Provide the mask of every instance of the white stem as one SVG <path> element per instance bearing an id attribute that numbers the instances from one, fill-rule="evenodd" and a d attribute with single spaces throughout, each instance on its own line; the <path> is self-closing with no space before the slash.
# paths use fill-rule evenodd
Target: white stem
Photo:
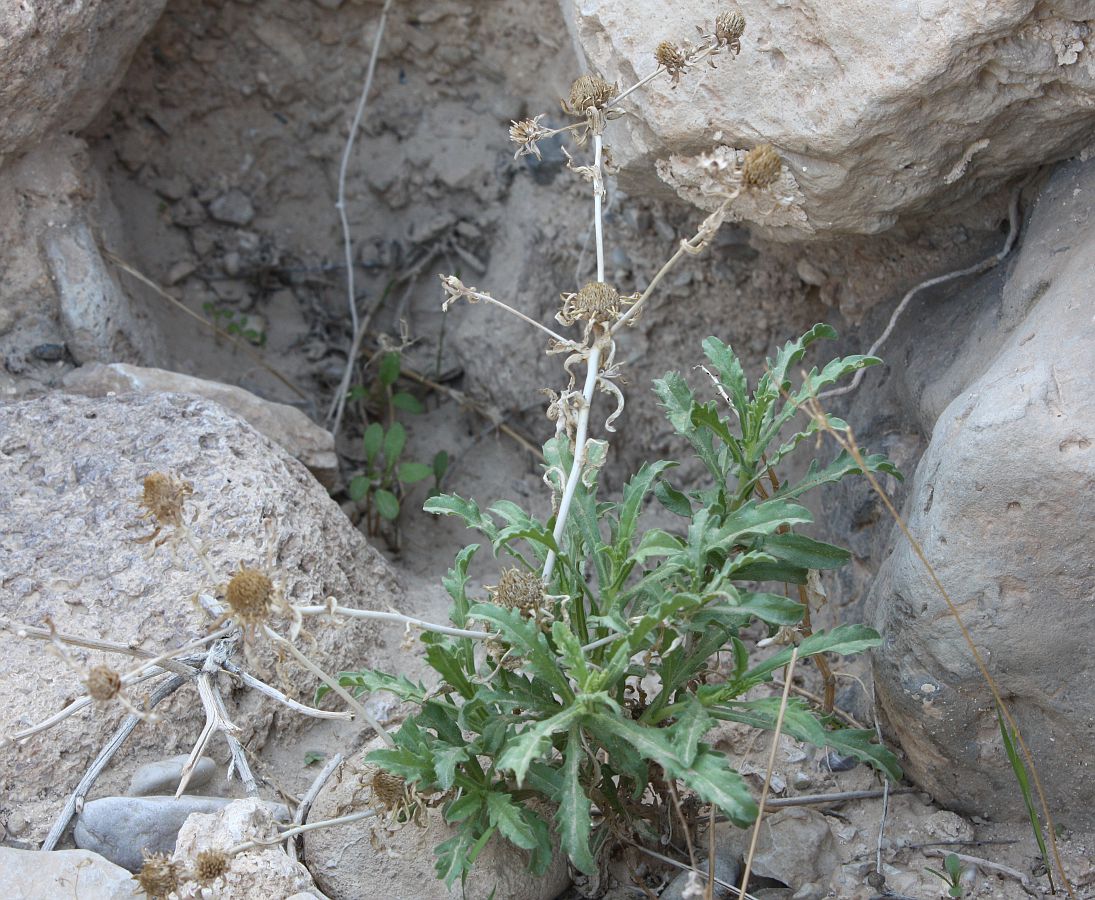
<path id="1" fill-rule="evenodd" d="M 378 735 L 389 748 L 395 747 L 395 742 L 382 726 L 365 708 L 360 702 L 356 699 L 333 677 L 324 672 L 321 668 L 298 649 L 295 645 L 265 624 L 263 629 L 268 638 L 285 647 L 298 662 L 311 672 L 346 702 L 348 706 L 358 714 L 362 720 L 375 730 Z"/>
<path id="2" fill-rule="evenodd" d="M 443 280 L 452 297 L 443 304 L 443 308 L 447 309 L 448 304 L 457 297 L 463 297 L 471 302 L 486 302 L 506 311 L 545 333 L 558 342 L 565 345 L 578 346 L 572 341 L 562 336 L 511 306 L 487 293 L 464 287 L 454 276 L 449 276 L 451 282 L 443 276 Z M 450 284 L 456 285 L 450 288 Z"/>
<path id="3" fill-rule="evenodd" d="M 600 363 L 600 345 L 594 344 L 590 351 L 587 363 L 587 370 L 583 393 L 583 403 L 578 415 L 573 462 L 560 504 L 553 536 L 557 546 L 561 544 L 570 507 L 581 475 L 588 433 L 589 416 Z M 549 551 L 542 574 L 542 580 L 546 582 L 550 579 L 554 569 L 556 558 L 554 551 Z"/>
<path id="4" fill-rule="evenodd" d="M 596 175 L 593 181 L 594 195 L 594 221 L 597 261 L 597 281 L 603 283 L 605 279 L 603 229 L 602 213 L 603 181 L 603 142 L 602 135 L 598 133 L 593 136 L 594 152 L 594 167 Z"/>
<path id="5" fill-rule="evenodd" d="M 487 640 L 493 636 L 488 632 L 463 629 L 437 624 L 395 612 L 354 609 L 340 606 L 335 602 L 329 602 L 329 605 L 294 607 L 294 611 L 303 616 L 321 615 L 327 614 L 394 622 L 449 636 L 469 638 L 476 640 Z"/>
<path id="6" fill-rule="evenodd" d="M 350 128 L 340 163 L 336 208 L 338 209 L 343 236 L 344 259 L 346 270 L 348 303 L 351 317 L 352 334 L 356 336 L 359 329 L 358 311 L 356 306 L 353 249 L 351 234 L 346 209 L 345 187 L 348 168 L 357 134 L 360 129 L 374 77 L 387 16 L 393 0 L 386 0 L 381 11 L 377 31 L 375 35 L 364 83 Z M 352 369 L 355 357 L 351 354 L 346 365 Z"/>
<path id="7" fill-rule="evenodd" d="M 230 857 L 253 848 L 273 845 L 300 834 L 310 831 L 342 824 L 348 824 L 368 818 L 376 817 L 378 813 L 373 809 L 367 809 L 362 811 L 337 818 L 306 824 L 294 826 L 279 833 L 276 838 L 264 839 L 254 839 L 231 847 L 226 853 Z"/>

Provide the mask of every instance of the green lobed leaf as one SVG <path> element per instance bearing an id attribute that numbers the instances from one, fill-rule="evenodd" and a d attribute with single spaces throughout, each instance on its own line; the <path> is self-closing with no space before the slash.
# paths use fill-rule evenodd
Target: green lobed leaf
<path id="1" fill-rule="evenodd" d="M 418 482 L 430 477 L 432 475 L 432 471 L 430 467 L 424 464 L 415 462 L 405 462 L 400 464 L 397 470 L 397 476 L 399 481 L 404 484 L 410 484 Z"/>
<path id="2" fill-rule="evenodd" d="M 490 823 L 495 826 L 510 842 L 523 849 L 530 850 L 537 846 L 536 836 L 530 824 L 521 814 L 521 810 L 513 801 L 509 794 L 498 791 L 493 791 L 487 795 L 487 809 Z"/>
<path id="3" fill-rule="evenodd" d="M 397 463 L 406 444 L 406 430 L 400 422 L 394 422 L 389 428 L 384 437 L 383 448 L 387 469 L 392 470 Z"/>
<path id="4" fill-rule="evenodd" d="M 545 755 L 548 751 L 551 735 L 569 729 L 583 714 L 583 709 L 575 704 L 527 728 L 508 743 L 504 751 L 496 763 L 498 769 L 513 772 L 518 786 L 523 784 L 530 765 Z"/>
<path id="5" fill-rule="evenodd" d="M 349 484 L 348 492 L 351 499 L 355 502 L 361 501 L 367 495 L 373 480 L 363 475 L 353 476 Z"/>
<path id="6" fill-rule="evenodd" d="M 386 352 L 381 358 L 378 370 L 378 379 L 384 387 L 389 387 L 399 378 L 401 365 L 401 355 L 397 352 Z"/>
<path id="7" fill-rule="evenodd" d="M 784 485 L 778 493 L 777 497 L 793 498 L 820 486 L 837 482 L 847 476 L 862 473 L 860 468 L 849 452 L 842 450 L 840 454 L 823 469 L 816 459 L 812 462 L 805 477 L 794 485 Z M 895 466 L 882 454 L 864 455 L 864 461 L 869 471 L 888 473 L 901 480 L 902 476 Z"/>
<path id="8" fill-rule="evenodd" d="M 881 638 L 875 630 L 863 625 L 839 625 L 828 632 L 818 632 L 805 638 L 798 647 L 798 658 L 802 659 L 824 652 L 830 652 L 842 655 L 850 655 L 881 645 Z M 765 680 L 773 672 L 787 665 L 792 655 L 792 648 L 786 648 L 747 672 L 745 676 L 748 680 L 758 682 Z"/>
<path id="9" fill-rule="evenodd" d="M 564 763 L 561 771 L 562 789 L 556 797 L 558 804 L 555 820 L 562 848 L 576 868 L 587 874 L 595 874 L 597 866 L 589 847 L 591 824 L 591 802 L 582 785 L 580 767 L 584 751 L 581 745 L 580 729 L 572 725 L 564 755 Z"/>
<path id="10" fill-rule="evenodd" d="M 705 734 L 711 729 L 714 721 L 701 704 L 693 698 L 686 702 L 685 711 L 679 715 L 670 730 L 673 744 L 684 766 L 692 766 L 699 750 L 699 744 Z"/>
<path id="11" fill-rule="evenodd" d="M 673 487 L 667 481 L 659 481 L 654 488 L 654 494 L 657 500 L 668 510 L 676 515 L 686 518 L 691 518 L 693 512 L 691 503 L 686 495 Z"/>
<path id="12" fill-rule="evenodd" d="M 763 540 L 763 551 L 777 559 L 805 569 L 836 569 L 847 563 L 851 557 L 850 552 L 840 547 L 816 541 L 806 536 L 795 533 L 772 534 Z"/>

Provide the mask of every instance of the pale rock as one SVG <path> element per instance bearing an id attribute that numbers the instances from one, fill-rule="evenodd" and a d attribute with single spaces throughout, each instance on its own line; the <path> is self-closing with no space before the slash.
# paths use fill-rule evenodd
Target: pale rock
<path id="1" fill-rule="evenodd" d="M 39 851 L 0 847 L 0 883 L 5 897 L 21 900 L 56 900 L 60 897 L 77 897 L 81 900 L 138 900 L 144 896 L 130 872 L 87 850 Z"/>
<path id="2" fill-rule="evenodd" d="M 75 4 L 67 0 L 23 0 L 0 5 L 0 119 L 4 124 L 0 139 L 0 166 L 5 158 L 25 151 L 55 132 L 77 132 L 88 124 L 119 85 L 135 48 L 159 17 L 167 0 L 89 0 Z"/>
<path id="3" fill-rule="evenodd" d="M 399 896 L 418 900 L 450 900 L 459 894 L 459 887 L 452 894 L 435 873 L 436 846 L 456 834 L 454 828 L 444 823 L 440 809 L 425 809 L 422 824 L 395 825 L 385 821 L 368 820 L 350 828 L 330 828 L 308 833 L 305 843 L 305 859 L 321 890 L 333 900 L 388 900 Z M 491 896 L 508 900 L 555 900 L 570 883 L 565 855 L 557 852 L 548 872 L 536 879 L 528 870 L 528 853 L 495 836 L 487 843 L 468 877 L 465 896 L 469 900 L 487 900 Z M 363 763 L 364 754 L 380 746 L 374 742 L 342 763 L 321 791 L 309 816 L 311 822 L 356 811 L 374 802 L 367 779 L 372 768 Z"/>
<path id="4" fill-rule="evenodd" d="M 134 872 L 141 868 L 145 853 L 171 853 L 175 848 L 180 829 L 191 815 L 216 813 L 234 802 L 227 798 L 184 795 L 177 798 L 172 796 L 122 797 L 104 797 L 84 803 L 72 835 L 78 847 L 98 853 L 113 863 Z M 276 804 L 269 814 L 284 822 L 289 821 L 289 812 L 283 804 Z"/>
<path id="5" fill-rule="evenodd" d="M 248 196 L 238 189 L 232 189 L 224 194 L 217 197 L 210 203 L 209 208 L 210 215 L 216 220 L 223 223 L 239 226 L 246 226 L 254 219 L 254 209 Z"/>
<path id="6" fill-rule="evenodd" d="M 338 462 L 333 434 L 314 423 L 300 410 L 287 405 L 263 399 L 242 388 L 160 369 L 116 363 L 107 365 L 98 364 L 77 368 L 64 377 L 64 386 L 68 391 L 94 397 L 102 397 L 111 392 L 122 394 L 178 393 L 199 396 L 219 404 L 245 421 L 307 467 L 325 487 L 333 487 L 338 477 Z"/>
<path id="7" fill-rule="evenodd" d="M 189 754 L 180 754 L 167 759 L 155 761 L 142 766 L 133 774 L 126 792 L 127 796 L 136 797 L 173 793 L 177 788 L 181 779 L 182 770 L 188 758 Z M 216 772 L 216 766 L 212 759 L 203 756 L 199 758 L 189 778 L 187 790 L 192 792 L 205 785 L 213 778 Z"/>
<path id="8" fill-rule="evenodd" d="M 758 876 L 776 879 L 794 890 L 816 882 L 826 883 L 841 862 L 840 850 L 827 818 L 816 810 L 805 808 L 788 808 L 763 817 L 752 868 L 753 873 Z"/>
<path id="9" fill-rule="evenodd" d="M 269 808 L 256 798 L 232 801 L 214 814 L 196 813 L 188 818 L 179 832 L 172 859 L 183 869 L 191 869 L 199 853 L 206 850 L 224 850 L 250 840 L 272 838 L 277 835 L 276 819 Z M 303 864 L 292 861 L 279 844 L 242 851 L 231 859 L 228 873 L 215 882 L 215 896 L 220 900 L 251 900 L 262 897 L 275 898 L 296 896 L 313 897 L 314 882 Z M 196 900 L 203 897 L 201 886 L 192 881 L 182 883 L 178 892 L 180 900 Z"/>
<path id="10" fill-rule="evenodd" d="M 1095 118 L 1095 62 L 1090 45 L 1091 5 L 1063 0 L 1036 4 L 1030 0 L 962 0 L 952 3 L 877 3 L 872 0 L 803 0 L 795 3 L 738 0 L 734 5 L 747 19 L 740 57 L 716 56 L 717 70 L 702 64 L 684 74 L 676 89 L 664 75 L 625 100 L 628 116 L 610 125 L 606 140 L 632 192 L 658 190 L 653 164 L 660 159 L 668 183 L 692 201 L 703 186 L 703 153 L 733 154 L 769 142 L 785 161 L 784 185 L 736 204 L 736 211 L 768 236 L 788 240 L 885 231 L 900 220 L 926 221 L 976 200 L 1028 169 L 1075 154 L 1087 144 Z M 593 70 L 624 88 L 654 70 L 653 50 L 662 40 L 696 40 L 696 25 L 710 29 L 717 8 L 704 0 L 633 0 L 560 0 L 576 45 Z"/>
<path id="11" fill-rule="evenodd" d="M 143 477 L 158 470 L 192 482 L 191 528 L 215 572 L 226 582 L 241 563 L 266 569 L 290 601 L 320 604 L 330 595 L 351 606 L 374 609 L 404 606 L 403 589 L 382 557 L 369 546 L 307 470 L 240 419 L 207 400 L 176 394 L 131 395 L 101 398 L 53 394 L 0 407 L 0 617 L 40 625 L 48 615 L 59 630 L 128 643 L 159 653 L 205 635 L 210 622 L 191 602 L 195 593 L 216 588 L 185 541 L 172 540 L 154 552 L 137 540 L 153 532 L 138 503 Z M 0 793 L 7 809 L 21 809 L 32 824 L 31 839 L 40 839 L 81 775 L 114 731 L 125 712 L 117 704 L 91 707 L 21 744 L 0 748 Z M 6 669 L 0 687 L 4 735 L 37 724 L 83 693 L 79 676 L 37 642 L 0 633 Z M 139 725 L 96 785 L 96 792 L 121 794 L 138 764 L 190 750 L 206 719 L 192 689 L 184 688 L 156 708 L 161 718 L 155 727 Z M 386 651 L 387 630 L 357 619 L 333 625 L 309 619 L 307 654 L 330 673 L 370 664 L 402 671 L 407 655 L 398 653 L 398 631 Z M 276 724 L 279 741 L 291 739 L 309 721 L 226 677 L 219 681 L 244 746 L 258 754 Z M 269 644 L 261 640 L 235 661 L 296 698 L 309 702 L 317 685 L 315 677 L 293 664 L 276 664 Z M 69 649 L 79 664 L 100 663 L 105 654 Z M 213 741 L 213 756 L 223 761 L 224 744 Z M 138 705 L 146 693 L 142 686 L 130 696 Z"/>
<path id="12" fill-rule="evenodd" d="M 1091 637 L 1095 632 L 1095 574 L 1090 563 L 1095 521 L 1095 382 L 1095 320 L 1091 297 L 1091 273 L 1095 268 L 1095 162 L 1063 165 L 1038 195 L 1019 253 L 997 302 L 976 322 L 966 347 L 906 386 L 931 439 L 910 484 L 905 510 L 909 526 L 953 600 L 1021 728 L 1037 764 L 1049 805 L 1060 824 L 1079 830 L 1095 828 L 1095 694 L 1091 690 Z M 1026 810 L 1002 744 L 992 697 L 950 612 L 908 542 L 895 533 L 895 548 L 880 570 L 868 599 L 867 621 L 880 631 L 885 642 L 873 655 L 875 689 L 887 736 L 904 750 L 906 774 L 945 807 L 994 819 L 1025 820 Z M 1001 338 L 993 334 L 1000 322 L 1013 325 Z"/>

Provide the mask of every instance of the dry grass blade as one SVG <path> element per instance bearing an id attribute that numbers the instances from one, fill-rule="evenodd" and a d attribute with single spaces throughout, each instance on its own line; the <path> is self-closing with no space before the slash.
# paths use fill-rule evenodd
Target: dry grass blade
<path id="1" fill-rule="evenodd" d="M 225 331 L 187 307 L 163 288 L 131 265 L 104 248 L 100 248 L 103 256 L 118 268 L 140 282 L 188 316 L 194 319 L 219 336 L 224 338 L 251 358 L 258 365 L 304 400 L 311 400 L 308 394 L 270 364 L 244 340 Z"/>
<path id="2" fill-rule="evenodd" d="M 771 779 L 775 764 L 775 760 L 790 692 L 790 686 L 798 655 L 797 645 L 793 650 L 784 675 L 784 687 L 766 769 L 766 774 L 749 848 L 738 892 L 738 900 L 743 900 L 747 897 L 746 890 L 756 851 L 767 798 L 771 785 Z"/>

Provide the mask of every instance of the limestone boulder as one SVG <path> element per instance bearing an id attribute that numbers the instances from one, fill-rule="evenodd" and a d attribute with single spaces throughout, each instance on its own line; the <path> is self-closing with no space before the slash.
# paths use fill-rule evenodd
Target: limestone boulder
<path id="1" fill-rule="evenodd" d="M 65 0 L 23 0 L 4 4 L 0 10 L 0 120 L 5 124 L 0 139 L 0 166 L 5 157 L 23 152 L 51 133 L 77 131 L 87 125 L 117 87 L 138 44 L 159 18 L 167 0 L 88 0 L 76 4 Z"/>
<path id="2" fill-rule="evenodd" d="M 1088 145 L 1095 116 L 1095 57 L 1091 48 L 1092 10 L 1083 0 L 974 0 L 877 3 L 870 0 L 739 0 L 735 5 L 747 20 L 740 57 L 686 73 L 676 88 L 663 76 L 625 101 L 631 114 L 611 128 L 608 143 L 633 188 L 656 189 L 655 162 L 671 188 L 693 200 L 713 168 L 738 152 L 766 142 L 774 145 L 787 165 L 767 204 L 741 204 L 739 212 L 769 236 L 788 240 L 885 231 L 900 219 L 910 221 L 962 207 L 1032 167 L 1066 158 Z M 715 8 L 702 0 L 665 3 L 658 0 L 562 0 L 577 45 L 592 69 L 625 88 L 655 69 L 653 51 L 660 42 L 695 40 L 699 24 L 710 30 Z"/>
<path id="3" fill-rule="evenodd" d="M 969 337 L 966 350 L 981 366 L 943 364 L 931 383 L 910 382 L 919 415 L 939 414 L 909 490 L 906 509 L 909 525 L 957 607 L 1017 719 L 1036 760 L 1051 808 L 1061 823 L 1080 830 L 1095 828 L 1095 770 L 1090 747 L 1095 739 L 1095 697 L 1089 689 L 1095 666 L 1090 647 L 1095 630 L 1095 572 L 1091 564 L 1095 517 L 1095 382 L 1095 308 L 1091 303 L 1090 274 L 1095 266 L 1095 164 L 1062 166 L 1037 198 L 1020 254 L 1003 287 L 993 316 L 978 323 L 987 332 Z M 1003 750 L 992 698 L 951 615 L 908 542 L 899 536 L 868 597 L 868 618 L 885 639 L 874 655 L 875 689 L 888 734 L 906 753 L 906 772 L 943 804 L 962 812 L 1019 821 L 1026 817 L 1021 795 Z M 942 391 L 963 367 L 969 379 L 948 404 Z M 1015 323 L 995 345 L 984 338 L 1010 320 Z"/>
<path id="4" fill-rule="evenodd" d="M 401 588 L 388 565 L 364 540 L 306 469 L 246 423 L 212 402 L 176 393 L 89 398 L 54 393 L 39 399 L 0 405 L 0 616 L 4 622 L 43 627 L 50 620 L 59 631 L 126 644 L 157 653 L 190 642 L 209 631 L 210 621 L 193 602 L 196 592 L 217 592 L 214 576 L 226 583 L 241 563 L 264 570 L 289 600 L 320 603 L 330 595 L 347 605 L 378 609 L 402 603 Z M 52 729 L 0 749 L 0 788 L 6 814 L 31 823 L 23 838 L 39 837 L 125 712 L 115 704 L 93 704 Z M 48 651 L 47 644 L 18 636 L 18 624 L 0 631 L 5 663 L 0 692 L 5 737 L 34 725 L 85 694 L 80 673 Z M 193 686 L 185 686 L 157 708 L 161 718 L 155 728 L 140 724 L 91 796 L 122 792 L 140 764 L 190 750 L 205 719 Z M 399 668 L 398 637 L 359 620 L 334 626 L 307 619 L 300 643 L 314 661 L 330 673 L 367 664 Z M 194 486 L 187 505 L 196 544 L 202 547 L 213 572 L 208 574 L 190 543 L 173 538 L 154 551 L 144 540 L 154 531 L 138 504 L 144 476 L 157 471 L 171 473 Z M 310 721 L 225 677 L 219 681 L 244 746 L 258 754 L 274 730 L 284 739 Z M 258 640 L 234 662 L 301 701 L 311 702 L 317 679 Z M 67 652 L 77 670 L 103 662 L 126 672 L 135 662 L 120 655 L 69 647 Z M 221 764 L 227 759 L 224 741 L 215 737 L 207 752 Z M 147 688 L 139 685 L 129 695 L 139 707 Z"/>
<path id="5" fill-rule="evenodd" d="M 7 896 L 30 900 L 50 900 L 63 896 L 78 896 L 83 900 L 137 900 L 144 896 L 128 871 L 89 851 L 84 850 L 36 851 L 0 847 L 0 880 Z"/>

